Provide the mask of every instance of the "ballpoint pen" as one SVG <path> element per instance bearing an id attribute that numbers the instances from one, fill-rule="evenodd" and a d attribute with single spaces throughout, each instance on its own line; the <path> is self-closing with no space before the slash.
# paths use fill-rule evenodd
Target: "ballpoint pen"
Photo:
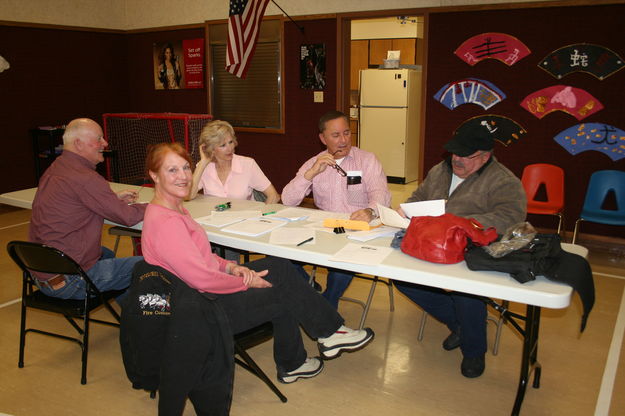
<path id="1" fill-rule="evenodd" d="M 300 246 L 308 242 L 313 241 L 314 237 L 311 237 L 297 244 L 296 246 Z"/>
<path id="2" fill-rule="evenodd" d="M 264 216 L 274 214 L 277 212 L 275 211 L 268 211 L 270 212 L 266 212 L 262 214 Z"/>

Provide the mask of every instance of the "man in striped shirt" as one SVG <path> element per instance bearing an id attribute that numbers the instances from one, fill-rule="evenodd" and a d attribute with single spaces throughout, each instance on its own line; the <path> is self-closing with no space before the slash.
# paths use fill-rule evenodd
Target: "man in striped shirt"
<path id="1" fill-rule="evenodd" d="M 370 222 L 378 216 L 377 205 L 390 206 L 391 196 L 387 186 L 386 176 L 379 161 L 374 154 L 351 146 L 351 133 L 347 116 L 340 111 L 330 111 L 321 117 L 319 123 L 319 139 L 328 148 L 305 162 L 291 181 L 285 187 L 282 192 L 282 202 L 286 205 L 296 206 L 302 202 L 303 198 L 312 192 L 315 205 L 321 210 L 350 214 L 350 219 Z M 353 273 L 330 269 L 327 280 L 327 287 L 323 295 L 334 307 L 338 307 L 338 300 L 350 284 Z"/>

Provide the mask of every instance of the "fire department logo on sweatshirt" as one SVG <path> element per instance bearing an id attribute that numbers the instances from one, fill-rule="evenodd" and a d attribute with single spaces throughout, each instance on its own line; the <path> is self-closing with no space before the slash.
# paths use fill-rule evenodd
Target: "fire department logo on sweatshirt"
<path id="1" fill-rule="evenodd" d="M 141 310 L 143 315 L 171 315 L 170 295 L 147 293 L 139 296 L 139 306 Z"/>

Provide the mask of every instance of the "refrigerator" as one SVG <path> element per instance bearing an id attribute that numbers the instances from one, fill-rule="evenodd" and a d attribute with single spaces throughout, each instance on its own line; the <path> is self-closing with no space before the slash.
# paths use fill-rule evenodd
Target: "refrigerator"
<path id="1" fill-rule="evenodd" d="M 360 92 L 358 137 L 360 148 L 375 154 L 380 161 L 390 183 L 407 183 L 417 180 L 420 168 L 422 147 L 419 139 L 421 110 L 420 106 L 422 78 L 421 70 L 413 69 L 365 69 L 360 71 Z"/>

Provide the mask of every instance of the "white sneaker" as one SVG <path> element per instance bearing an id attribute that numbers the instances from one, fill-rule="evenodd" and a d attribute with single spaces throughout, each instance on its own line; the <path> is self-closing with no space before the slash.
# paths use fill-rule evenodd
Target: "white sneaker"
<path id="1" fill-rule="evenodd" d="M 318 347 L 321 354 L 324 359 L 330 359 L 338 357 L 343 351 L 351 352 L 363 347 L 373 339 L 375 334 L 369 327 L 361 330 L 355 330 L 342 325 L 334 334 L 326 338 L 318 338 Z"/>
<path id="2" fill-rule="evenodd" d="M 278 369 L 277 377 L 280 382 L 286 384 L 295 382 L 298 378 L 311 378 L 315 376 L 321 372 L 324 366 L 323 362 L 320 358 L 316 357 L 308 357 L 302 365 L 298 368 L 290 372 L 284 372 Z"/>

